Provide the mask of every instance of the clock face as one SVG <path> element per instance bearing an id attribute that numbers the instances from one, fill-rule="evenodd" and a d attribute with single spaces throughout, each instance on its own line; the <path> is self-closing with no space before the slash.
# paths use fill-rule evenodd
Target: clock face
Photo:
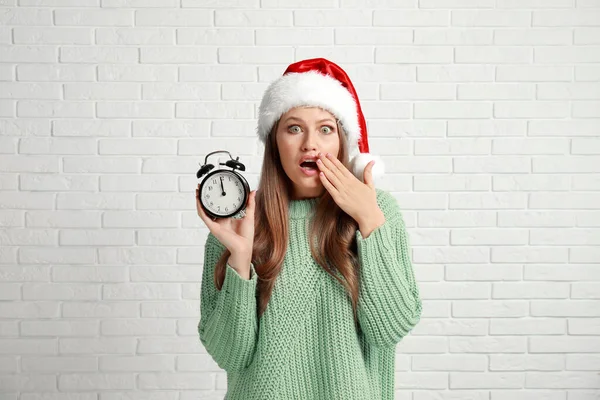
<path id="1" fill-rule="evenodd" d="M 237 175 L 230 171 L 217 171 L 206 178 L 202 185 L 200 193 L 202 204 L 215 215 L 220 216 L 227 216 L 231 215 L 242 207 L 245 199 L 245 191 L 243 182 Z"/>

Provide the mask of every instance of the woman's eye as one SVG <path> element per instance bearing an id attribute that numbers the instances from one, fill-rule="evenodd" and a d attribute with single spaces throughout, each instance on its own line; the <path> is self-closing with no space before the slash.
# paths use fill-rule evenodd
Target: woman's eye
<path id="1" fill-rule="evenodd" d="M 293 125 L 287 128 L 294 133 L 297 133 L 301 131 L 300 127 L 297 125 Z M 296 128 L 296 130 L 293 129 Z"/>
<path id="2" fill-rule="evenodd" d="M 299 133 L 303 130 L 302 129 L 300 126 L 296 125 L 292 125 L 288 127 L 288 130 L 293 133 Z M 329 126 L 324 126 L 321 128 L 321 132 L 325 134 L 329 134 L 333 132 L 333 128 Z"/>

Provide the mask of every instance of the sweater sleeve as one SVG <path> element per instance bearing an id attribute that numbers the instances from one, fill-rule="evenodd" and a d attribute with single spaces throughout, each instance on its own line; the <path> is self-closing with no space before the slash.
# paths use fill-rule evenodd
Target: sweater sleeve
<path id="1" fill-rule="evenodd" d="M 250 362 L 254 353 L 257 337 L 258 326 L 256 306 L 257 302 L 256 296 L 257 278 L 254 265 L 251 264 L 250 280 L 243 278 L 227 263 L 225 277 L 221 290 L 217 290 L 214 283 L 214 274 L 216 263 L 226 248 L 210 232 L 205 244 L 204 267 L 202 277 L 200 301 L 200 310 L 201 314 L 198 329 L 200 340 L 218 366 L 228 372 L 245 368 Z"/>
<path id="2" fill-rule="evenodd" d="M 360 286 L 357 316 L 366 340 L 380 347 L 393 347 L 402 340 L 420 320 L 422 307 L 419 291 L 415 278 L 410 255 L 410 244 L 403 217 L 396 200 L 392 195 L 377 188 L 377 202 L 386 219 L 384 224 L 372 231 L 366 239 L 357 229 L 358 258 L 360 263 Z"/>

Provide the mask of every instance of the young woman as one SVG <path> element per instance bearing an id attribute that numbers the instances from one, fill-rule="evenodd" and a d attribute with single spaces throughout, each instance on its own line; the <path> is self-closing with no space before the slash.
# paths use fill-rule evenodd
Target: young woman
<path id="1" fill-rule="evenodd" d="M 374 177 L 384 173 L 381 159 L 368 153 L 366 126 L 354 87 L 342 69 L 325 58 L 300 61 L 289 66 L 283 75 L 267 88 L 259 109 L 258 135 L 265 148 L 259 187 L 249 196 L 245 218 L 212 221 L 204 212 L 196 198 L 198 213 L 210 231 L 206 242 L 201 293 L 200 340 L 216 363 L 227 372 L 227 400 L 304 399 L 380 400 L 394 398 L 395 345 L 420 321 L 422 305 L 411 262 L 409 241 L 401 211 L 394 196 L 374 186 Z"/>

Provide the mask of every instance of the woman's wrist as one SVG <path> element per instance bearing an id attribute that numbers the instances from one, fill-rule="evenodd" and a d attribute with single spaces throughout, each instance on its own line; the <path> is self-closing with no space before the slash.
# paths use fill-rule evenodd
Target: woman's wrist
<path id="1" fill-rule="evenodd" d="M 367 218 L 363 221 L 359 221 L 359 230 L 363 238 L 367 238 L 374 230 L 383 225 L 386 221 L 385 216 L 383 212 L 379 211 L 376 216 L 371 217 Z"/>
<path id="2" fill-rule="evenodd" d="M 239 275 L 245 279 L 250 279 L 250 273 L 251 255 L 243 254 L 236 254 L 232 253 L 228 260 L 228 264 L 237 271 Z"/>

